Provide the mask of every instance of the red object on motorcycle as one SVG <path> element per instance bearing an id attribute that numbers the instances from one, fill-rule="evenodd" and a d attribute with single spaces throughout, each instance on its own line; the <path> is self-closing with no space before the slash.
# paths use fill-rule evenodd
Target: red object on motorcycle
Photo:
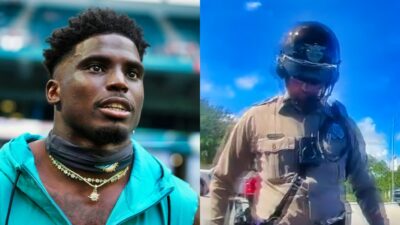
<path id="1" fill-rule="evenodd" d="M 255 194 L 258 190 L 260 186 L 259 184 L 260 178 L 259 176 L 253 176 L 255 177 L 251 177 L 245 181 L 244 190 L 244 195 L 247 196 L 251 196 Z"/>

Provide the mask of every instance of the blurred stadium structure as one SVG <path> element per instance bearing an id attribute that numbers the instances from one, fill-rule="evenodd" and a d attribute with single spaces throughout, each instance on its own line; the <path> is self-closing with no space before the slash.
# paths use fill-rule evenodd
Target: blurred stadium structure
<path id="1" fill-rule="evenodd" d="M 192 1 L 188 0 L 123 0 L 118 1 L 108 0 L 62 0 L 58 1 L 44 0 L 22 0 L 18 1 L 0 1 L 0 146 L 10 139 L 24 132 L 36 133 L 46 135 L 52 126 L 53 108 L 46 103 L 44 89 L 48 77 L 42 63 L 42 50 L 48 47 L 45 40 L 55 28 L 67 25 L 69 17 L 76 15 L 83 9 L 90 7 L 107 7 L 126 14 L 134 19 L 143 27 L 145 38 L 151 45 L 144 59 L 144 63 L 146 71 L 145 82 L 145 101 L 139 128 L 134 132 L 134 137 L 155 155 L 163 161 L 180 177 L 191 183 L 192 187 L 199 191 L 199 73 L 200 69 L 199 52 L 200 33 L 199 0 Z"/>

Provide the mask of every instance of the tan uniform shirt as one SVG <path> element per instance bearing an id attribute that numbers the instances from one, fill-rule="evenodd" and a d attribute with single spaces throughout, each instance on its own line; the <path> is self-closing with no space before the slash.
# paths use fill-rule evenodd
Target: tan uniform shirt
<path id="1" fill-rule="evenodd" d="M 223 224 L 229 196 L 235 195 L 233 188 L 236 180 L 255 160 L 261 179 L 261 187 L 256 195 L 253 207 L 253 215 L 259 219 L 268 219 L 289 188 L 294 174 L 298 172 L 299 167 L 296 141 L 303 137 L 309 137 L 318 135 L 318 131 L 325 119 L 332 115 L 330 111 L 331 107 L 323 106 L 309 114 L 303 115 L 288 98 L 281 96 L 251 108 L 245 113 L 233 129 L 216 166 L 214 177 L 211 183 L 211 212 L 212 224 Z M 368 173 L 365 146 L 362 136 L 353 121 L 346 117 L 347 130 L 336 129 L 332 135 L 337 135 L 323 143 L 326 150 L 324 154 L 326 158 L 319 166 L 309 167 L 306 171 L 305 179 L 287 210 L 278 224 L 303 225 L 318 222 L 325 224 L 333 219 L 344 215 L 346 209 L 344 196 L 345 192 L 343 182 L 348 178 L 351 183 L 360 206 L 365 216 L 371 225 L 384 224 L 386 216 L 372 177 Z M 348 130 L 349 136 L 343 133 Z M 341 157 L 337 160 L 327 160 L 337 158 Z M 346 149 L 345 153 L 341 154 Z"/>

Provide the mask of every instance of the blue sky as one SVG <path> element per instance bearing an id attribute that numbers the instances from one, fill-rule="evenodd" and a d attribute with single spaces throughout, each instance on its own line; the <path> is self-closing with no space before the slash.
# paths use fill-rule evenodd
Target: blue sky
<path id="1" fill-rule="evenodd" d="M 322 1 L 308 0 L 289 1 L 285 0 L 201 0 L 201 98 L 206 99 L 212 104 L 224 107 L 235 115 L 240 115 L 251 105 L 284 91 L 283 85 L 276 76 L 274 70 L 275 58 L 279 50 L 279 44 L 282 36 L 295 22 L 314 20 L 327 24 L 336 33 L 341 45 L 341 60 L 340 77 L 332 96 L 345 104 L 350 115 L 359 125 L 366 139 L 368 152 L 382 159 L 388 160 L 391 153 L 391 139 L 393 119 L 398 113 L 395 133 L 398 139 L 395 143 L 396 155 L 400 157 L 400 39 L 399 23 L 400 19 L 400 1 L 391 0 L 384 4 L 373 1 L 359 1 L 329 0 Z"/>

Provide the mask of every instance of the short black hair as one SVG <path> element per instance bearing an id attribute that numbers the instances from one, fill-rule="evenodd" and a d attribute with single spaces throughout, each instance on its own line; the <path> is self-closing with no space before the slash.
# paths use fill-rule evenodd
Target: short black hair
<path id="1" fill-rule="evenodd" d="M 136 22 L 124 14 L 118 14 L 114 11 L 110 9 L 89 8 L 78 15 L 69 19 L 69 25 L 58 29 L 54 30 L 49 38 L 45 41 L 50 44 L 50 48 L 44 50 L 43 54 L 44 58 L 44 64 L 52 79 L 54 70 L 54 69 L 59 62 L 74 49 L 77 44 L 95 35 L 116 33 L 126 37 L 132 41 L 137 47 L 141 59 L 142 61 L 145 50 L 149 45 L 144 39 L 142 28 L 136 24 Z"/>

